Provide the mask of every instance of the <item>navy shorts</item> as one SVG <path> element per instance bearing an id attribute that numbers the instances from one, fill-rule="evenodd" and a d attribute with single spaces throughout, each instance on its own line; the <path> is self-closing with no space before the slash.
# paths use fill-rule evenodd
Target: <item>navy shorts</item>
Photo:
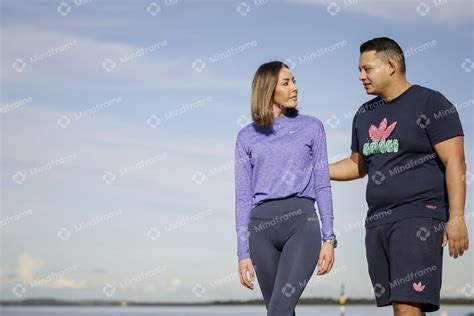
<path id="1" fill-rule="evenodd" d="M 394 302 L 401 302 L 420 303 L 422 311 L 427 312 L 438 311 L 440 303 L 440 293 L 442 281 L 442 261 L 443 251 L 442 242 L 445 223 L 440 220 L 427 217 L 413 217 L 390 223 L 380 225 L 366 229 L 366 254 L 369 273 L 373 288 L 376 301 L 378 307 L 390 305 Z"/>

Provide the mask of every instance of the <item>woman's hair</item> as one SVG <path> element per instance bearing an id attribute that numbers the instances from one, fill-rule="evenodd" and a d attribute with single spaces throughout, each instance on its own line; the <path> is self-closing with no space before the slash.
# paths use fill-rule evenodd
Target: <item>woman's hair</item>
<path id="1" fill-rule="evenodd" d="M 272 125 L 274 120 L 273 115 L 274 94 L 278 79 L 280 69 L 284 67 L 289 68 L 285 63 L 278 61 L 274 61 L 263 64 L 259 67 L 254 76 L 252 84 L 251 107 L 252 118 L 255 123 L 263 126 Z M 296 115 L 299 111 L 295 108 L 286 108 L 286 113 L 290 115 Z"/>

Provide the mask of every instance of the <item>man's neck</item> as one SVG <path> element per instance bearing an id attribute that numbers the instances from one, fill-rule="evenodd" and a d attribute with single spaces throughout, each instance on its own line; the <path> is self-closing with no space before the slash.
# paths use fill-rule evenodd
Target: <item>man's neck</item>
<path id="1" fill-rule="evenodd" d="M 390 88 L 385 91 L 384 92 L 380 97 L 389 102 L 393 100 L 402 94 L 408 89 L 412 86 L 412 84 L 406 81 L 402 81 L 402 82 L 396 84 L 392 84 Z"/>

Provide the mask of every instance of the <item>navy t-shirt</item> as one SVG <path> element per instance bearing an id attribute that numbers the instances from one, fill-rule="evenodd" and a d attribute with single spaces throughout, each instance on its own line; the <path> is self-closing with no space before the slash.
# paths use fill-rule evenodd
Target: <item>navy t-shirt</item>
<path id="1" fill-rule="evenodd" d="M 445 180 L 445 168 L 434 148 L 435 144 L 456 136 L 464 136 L 459 116 L 454 105 L 439 92 L 417 85 L 413 85 L 389 103 L 378 96 L 360 107 L 353 118 L 351 150 L 361 153 L 368 172 L 368 180 L 366 194 L 368 209 L 365 227 L 370 227 L 411 217 L 430 217 L 446 221 L 449 217 L 448 195 Z"/>

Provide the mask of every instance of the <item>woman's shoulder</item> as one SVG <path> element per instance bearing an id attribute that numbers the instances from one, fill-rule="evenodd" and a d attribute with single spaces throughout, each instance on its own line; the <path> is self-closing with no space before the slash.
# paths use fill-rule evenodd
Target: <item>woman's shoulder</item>
<path id="1" fill-rule="evenodd" d="M 298 116 L 303 122 L 313 124 L 318 127 L 322 127 L 323 125 L 322 121 L 317 117 L 309 114 L 298 114 Z"/>
<path id="2" fill-rule="evenodd" d="M 253 132 L 254 129 L 253 126 L 254 123 L 252 122 L 241 127 L 237 134 L 237 138 L 238 140 L 242 140 L 250 136 L 248 135 Z"/>

